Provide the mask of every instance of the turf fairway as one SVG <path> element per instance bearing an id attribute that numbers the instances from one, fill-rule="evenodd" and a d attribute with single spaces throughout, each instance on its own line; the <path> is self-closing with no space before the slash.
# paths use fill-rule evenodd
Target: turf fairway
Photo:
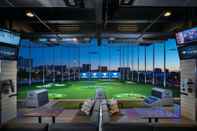
<path id="1" fill-rule="evenodd" d="M 49 93 L 49 98 L 52 99 L 85 99 L 92 98 L 95 96 L 95 92 L 97 88 L 102 88 L 105 92 L 107 96 L 107 98 L 124 99 L 128 100 L 143 98 L 150 95 L 152 86 L 150 85 L 123 82 L 112 80 L 114 81 L 94 80 L 91 81 L 71 81 L 65 82 L 61 84 L 55 83 L 57 84 L 49 83 L 45 85 L 39 84 L 34 84 L 30 89 L 27 85 L 19 89 L 17 95 L 19 100 L 20 99 L 24 99 L 26 96 L 28 91 L 33 90 L 45 88 L 47 88 Z"/>

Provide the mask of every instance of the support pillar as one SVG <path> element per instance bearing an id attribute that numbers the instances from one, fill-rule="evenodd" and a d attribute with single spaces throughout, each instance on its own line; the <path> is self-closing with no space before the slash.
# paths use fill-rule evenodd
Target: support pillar
<path id="1" fill-rule="evenodd" d="M 190 59 L 186 60 L 182 60 L 180 61 L 181 77 L 181 86 L 180 90 L 181 96 L 181 115 L 187 118 L 192 120 L 197 121 L 197 85 L 196 87 L 197 83 L 197 60 L 195 59 Z"/>

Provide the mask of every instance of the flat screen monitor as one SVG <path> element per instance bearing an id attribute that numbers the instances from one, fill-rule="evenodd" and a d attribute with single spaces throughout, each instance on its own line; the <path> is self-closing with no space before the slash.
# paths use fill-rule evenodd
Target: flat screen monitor
<path id="1" fill-rule="evenodd" d="M 183 46 L 188 44 L 191 43 L 197 42 L 197 27 L 192 28 L 187 30 L 184 30 L 184 31 L 176 33 L 176 38 L 178 47 L 179 46 Z"/>
<path id="2" fill-rule="evenodd" d="M 0 42 L 0 60 L 17 60 L 18 56 L 18 48 L 14 46 L 8 46 L 2 45 Z"/>
<path id="3" fill-rule="evenodd" d="M 20 37 L 19 33 L 13 32 L 8 30 L 2 29 L 0 27 L 0 43 L 5 44 L 11 45 L 15 45 L 15 46 L 19 45 L 20 41 Z"/>
<path id="4" fill-rule="evenodd" d="M 190 59 L 197 58 L 197 45 L 191 45 L 189 46 L 179 47 L 178 50 L 180 59 Z"/>

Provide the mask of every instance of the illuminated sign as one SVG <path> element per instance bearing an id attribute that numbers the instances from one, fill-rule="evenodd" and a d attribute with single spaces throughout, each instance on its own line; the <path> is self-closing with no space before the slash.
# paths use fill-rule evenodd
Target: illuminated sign
<path id="1" fill-rule="evenodd" d="M 80 75 L 82 79 L 88 79 L 89 77 L 89 73 L 81 73 Z"/>
<path id="2" fill-rule="evenodd" d="M 80 74 L 80 77 L 83 79 L 90 79 L 88 78 L 97 79 L 109 79 L 110 78 L 115 79 L 119 78 L 119 74 L 121 73 L 117 72 L 90 72 L 92 73 L 86 72 L 84 72 Z"/>
<path id="3" fill-rule="evenodd" d="M 109 76 L 108 72 L 105 72 L 101 74 L 101 78 L 109 78 Z"/>
<path id="4" fill-rule="evenodd" d="M 111 78 L 119 78 L 119 72 L 111 72 L 110 75 Z"/>
<path id="5" fill-rule="evenodd" d="M 99 78 L 100 77 L 100 73 L 94 72 L 91 74 L 91 78 Z"/>

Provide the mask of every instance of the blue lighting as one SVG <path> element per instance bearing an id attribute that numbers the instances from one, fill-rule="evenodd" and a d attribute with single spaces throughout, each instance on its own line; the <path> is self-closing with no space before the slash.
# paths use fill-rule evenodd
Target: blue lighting
<path id="1" fill-rule="evenodd" d="M 86 79 L 90 78 L 89 77 L 89 73 L 82 73 L 80 74 L 81 78 Z"/>
<path id="2" fill-rule="evenodd" d="M 101 74 L 101 78 L 109 78 L 108 74 L 109 73 L 105 72 Z"/>
<path id="3" fill-rule="evenodd" d="M 119 72 L 90 72 L 92 73 L 86 72 L 84 72 L 80 74 L 81 78 L 88 79 L 92 78 L 95 79 L 106 79 L 111 78 L 114 79 L 112 78 L 116 79 L 119 78 Z"/>
<path id="4" fill-rule="evenodd" d="M 96 79 L 100 78 L 99 75 L 100 74 L 96 72 L 92 72 L 94 73 L 91 73 L 91 78 L 95 78 Z"/>
<path id="5" fill-rule="evenodd" d="M 46 42 L 49 41 L 45 38 L 41 38 L 40 37 L 39 42 Z"/>
<path id="6" fill-rule="evenodd" d="M 112 72 L 110 75 L 111 78 L 118 78 L 119 76 L 119 72 Z"/>
<path id="7" fill-rule="evenodd" d="M 113 73 L 114 76 L 117 76 L 117 73 Z"/>

